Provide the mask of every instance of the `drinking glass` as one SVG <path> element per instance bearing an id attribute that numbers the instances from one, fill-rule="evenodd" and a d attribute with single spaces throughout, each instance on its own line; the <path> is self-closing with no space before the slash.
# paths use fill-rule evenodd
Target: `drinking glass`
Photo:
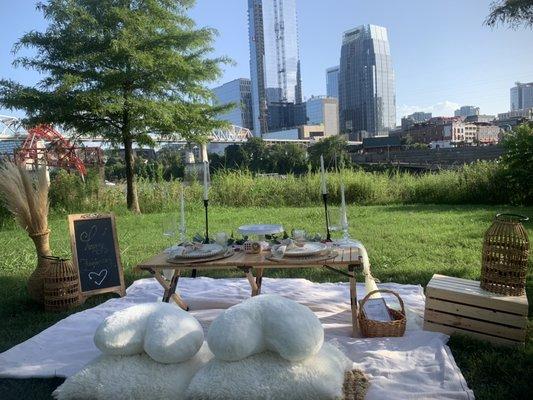
<path id="1" fill-rule="evenodd" d="M 305 240 L 305 230 L 297 229 L 293 229 L 292 233 L 293 239 L 297 242 L 304 242 Z"/>
<path id="2" fill-rule="evenodd" d="M 328 206 L 328 225 L 330 232 L 337 232 L 342 230 L 341 219 L 341 214 L 340 207 L 332 206 Z"/>
<path id="3" fill-rule="evenodd" d="M 219 245 L 224 249 L 227 249 L 227 244 L 229 236 L 228 235 L 226 232 L 219 232 L 215 234 L 215 242 Z"/>

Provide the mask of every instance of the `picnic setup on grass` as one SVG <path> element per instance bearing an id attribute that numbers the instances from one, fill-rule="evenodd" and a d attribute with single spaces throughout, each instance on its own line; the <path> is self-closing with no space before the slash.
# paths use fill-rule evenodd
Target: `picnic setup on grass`
<path id="1" fill-rule="evenodd" d="M 205 162 L 203 172 L 204 233 L 187 237 L 187 219 L 183 190 L 176 206 L 177 218 L 164 222 L 163 231 L 170 245 L 156 254 L 149 254 L 133 269 L 139 278 L 126 288 L 114 215 L 110 213 L 75 214 L 68 217 L 72 258 L 56 258 L 50 250 L 48 222 L 48 188 L 44 172 L 38 170 L 32 177 L 26 169 L 7 162 L 0 170 L 0 189 L 7 207 L 35 243 L 38 264 L 28 283 L 28 294 L 48 312 L 73 310 L 90 297 L 112 292 L 118 295 L 94 307 L 73 313 L 35 336 L 0 354 L 0 377 L 17 378 L 63 377 L 67 379 L 52 394 L 57 399 L 468 399 L 474 398 L 446 343 L 450 334 L 459 333 L 513 348 L 525 345 L 528 307 L 525 291 L 529 244 L 522 222 L 528 218 L 513 214 L 498 214 L 486 230 L 480 262 L 481 280 L 477 281 L 435 274 L 424 291 L 420 285 L 381 283 L 373 277 L 367 249 L 360 241 L 350 237 L 344 189 L 341 176 L 339 207 L 328 204 L 327 175 L 321 158 L 321 192 L 324 209 L 323 220 L 314 221 L 323 234 L 310 233 L 296 227 L 290 231 L 281 221 L 253 221 L 244 225 L 227 227 L 227 232 L 210 232 L 209 193 L 209 164 Z M 339 282 L 316 283 L 303 279 L 269 279 L 268 269 L 323 268 L 339 276 Z M 243 278 L 211 278 L 200 275 L 205 271 L 238 271 Z"/>

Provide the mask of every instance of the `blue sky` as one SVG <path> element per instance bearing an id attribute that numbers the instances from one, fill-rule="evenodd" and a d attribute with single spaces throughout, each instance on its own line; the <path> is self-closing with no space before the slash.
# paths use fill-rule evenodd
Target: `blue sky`
<path id="1" fill-rule="evenodd" d="M 338 64 L 342 32 L 361 24 L 369 23 L 388 27 L 396 78 L 397 118 L 417 110 L 431 111 L 436 115 L 450 115 L 458 105 L 475 105 L 480 107 L 482 113 L 494 114 L 509 110 L 509 88 L 517 81 L 533 81 L 533 31 L 522 28 L 516 31 L 501 27 L 490 29 L 482 24 L 488 12 L 490 0 L 297 0 L 301 65 L 304 96 L 325 94 L 325 68 Z M 191 13 L 198 25 L 216 28 L 220 32 L 215 44 L 216 55 L 227 55 L 236 62 L 236 66 L 226 66 L 220 83 L 240 77 L 249 77 L 249 56 L 246 0 L 197 0 L 197 4 Z M 35 72 L 11 67 L 13 56 L 10 52 L 13 44 L 23 33 L 33 29 L 43 30 L 47 25 L 34 8 L 34 0 L 22 0 L 15 2 L 0 0 L 0 13 L 3 17 L 0 26 L 0 76 L 33 85 L 39 78 Z M 0 109 L 1 114 L 21 114 Z"/>

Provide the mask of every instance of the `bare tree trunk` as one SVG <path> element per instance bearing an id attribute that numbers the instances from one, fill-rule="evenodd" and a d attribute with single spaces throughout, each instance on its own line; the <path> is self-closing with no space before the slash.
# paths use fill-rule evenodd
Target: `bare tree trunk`
<path id="1" fill-rule="evenodd" d="M 124 139 L 125 160 L 126 172 L 127 194 L 127 206 L 129 210 L 136 213 L 140 213 L 140 209 L 138 199 L 136 186 L 135 182 L 134 163 L 133 151 L 132 146 L 132 141 L 128 135 Z"/>

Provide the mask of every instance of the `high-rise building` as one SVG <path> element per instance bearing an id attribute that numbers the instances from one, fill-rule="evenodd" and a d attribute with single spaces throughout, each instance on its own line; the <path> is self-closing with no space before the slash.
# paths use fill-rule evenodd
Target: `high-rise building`
<path id="1" fill-rule="evenodd" d="M 338 118 L 338 101 L 336 98 L 321 96 L 314 96 L 306 101 L 306 106 L 307 124 L 312 125 L 324 125 L 324 132 L 325 136 L 337 135 L 339 133 Z"/>
<path id="2" fill-rule="evenodd" d="M 344 133 L 355 133 L 364 136 L 373 136 L 387 134 L 389 130 L 395 127 L 396 117 L 395 80 L 387 32 L 386 28 L 373 25 L 363 25 L 344 32 L 341 50 L 339 81 L 339 96 L 340 130 Z"/>
<path id="3" fill-rule="evenodd" d="M 251 129 L 253 128 L 252 123 L 252 112 L 251 89 L 251 80 L 244 78 L 239 78 L 224 84 L 213 89 L 213 93 L 217 104 L 225 105 L 226 104 L 232 103 L 236 106 L 226 113 L 218 116 L 219 120 L 225 120 L 235 125 Z"/>
<path id="4" fill-rule="evenodd" d="M 250 45 L 250 67 L 252 86 L 252 106 L 254 135 L 259 136 L 269 130 L 268 121 L 269 121 L 268 110 L 269 103 L 286 103 L 301 104 L 302 96 L 296 13 L 296 0 L 248 0 L 249 41 Z"/>
<path id="5" fill-rule="evenodd" d="M 328 97 L 338 98 L 339 86 L 339 66 L 335 66 L 327 69 L 326 72 L 326 92 Z"/>
<path id="6" fill-rule="evenodd" d="M 528 83 L 524 83 L 516 82 L 516 86 L 512 87 L 510 90 L 510 103 L 511 111 L 515 111 L 529 108 L 533 107 L 533 82 Z"/>
<path id="7" fill-rule="evenodd" d="M 480 114 L 480 110 L 479 107 L 471 106 L 462 106 L 457 110 L 455 110 L 454 115 L 457 117 L 467 117 L 471 116 L 478 115 Z"/>

